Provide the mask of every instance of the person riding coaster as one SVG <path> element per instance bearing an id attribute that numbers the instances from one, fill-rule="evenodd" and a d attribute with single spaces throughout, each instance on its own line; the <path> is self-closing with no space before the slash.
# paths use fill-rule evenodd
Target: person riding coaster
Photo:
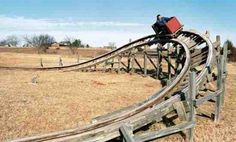
<path id="1" fill-rule="evenodd" d="M 171 18 L 166 17 L 162 17 L 159 13 L 156 17 L 156 21 L 153 26 L 156 30 L 154 31 L 159 31 L 156 33 L 163 34 L 167 33 L 167 29 L 166 29 L 165 25 Z"/>
<path id="2" fill-rule="evenodd" d="M 159 13 L 156 17 L 156 21 L 152 26 L 153 29 L 157 35 L 175 35 L 178 31 L 182 30 L 182 26 L 183 27 L 177 19 L 176 17 L 172 17 L 168 18 L 169 17 L 162 17 Z"/>

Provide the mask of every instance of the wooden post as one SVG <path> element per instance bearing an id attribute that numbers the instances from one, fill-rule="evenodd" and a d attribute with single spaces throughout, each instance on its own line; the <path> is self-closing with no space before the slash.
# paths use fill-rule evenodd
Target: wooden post
<path id="1" fill-rule="evenodd" d="M 147 50 L 147 46 L 144 46 L 144 53 L 143 51 L 144 57 L 144 76 L 147 76 L 147 56 L 146 52 Z"/>
<path id="2" fill-rule="evenodd" d="M 129 74 L 130 70 L 130 61 L 131 63 L 130 53 L 128 56 L 128 60 L 127 63 L 128 61 L 127 66 L 127 71 Z"/>
<path id="3" fill-rule="evenodd" d="M 104 64 L 103 68 L 103 72 L 106 72 L 107 61 L 105 61 Z"/>
<path id="4" fill-rule="evenodd" d="M 217 71 L 217 89 L 218 91 L 222 91 L 223 87 L 222 82 L 223 78 L 222 80 L 223 70 L 223 55 L 219 54 L 218 58 Z M 215 122 L 218 122 L 220 118 L 220 111 L 222 103 L 223 92 L 221 92 L 216 98 L 215 114 Z"/>
<path id="5" fill-rule="evenodd" d="M 131 126 L 127 124 L 123 124 L 120 129 L 120 131 L 123 137 L 123 140 L 121 141 L 126 142 L 135 142 L 134 138 L 133 137 L 133 131 Z"/>
<path id="6" fill-rule="evenodd" d="M 157 67 L 156 71 L 157 77 L 158 78 L 160 74 L 160 55 L 161 57 L 160 53 L 160 49 L 158 48 L 160 48 L 158 43 L 157 48 Z"/>
<path id="7" fill-rule="evenodd" d="M 195 111 L 194 104 L 196 97 L 197 90 L 196 89 L 196 73 L 192 71 L 189 74 L 189 84 L 188 99 L 187 97 L 189 104 L 190 110 L 189 114 L 189 118 L 188 121 L 191 122 L 195 121 Z M 190 128 L 188 131 L 188 140 L 189 142 L 193 142 L 194 134 L 194 128 Z"/>
<path id="8" fill-rule="evenodd" d="M 171 64 L 170 51 L 170 43 L 168 43 L 167 45 L 167 49 L 168 63 L 168 82 L 167 85 L 170 85 L 168 83 L 171 82 Z"/>
<path id="9" fill-rule="evenodd" d="M 131 52 L 131 62 L 130 60 L 131 66 L 131 73 L 135 72 L 134 71 L 134 65 L 135 59 L 134 61 L 135 55 L 135 49 L 132 49 Z"/>
<path id="10" fill-rule="evenodd" d="M 80 63 L 80 57 L 77 53 L 77 63 Z"/>
<path id="11" fill-rule="evenodd" d="M 227 63 L 228 49 L 228 43 L 225 43 L 223 47 L 223 65 L 222 69 L 223 71 L 222 76 L 223 74 L 222 79 L 223 77 L 222 82 L 222 106 L 224 104 L 225 90 L 225 82 L 227 74 L 227 66 L 226 68 Z"/>
<path id="12" fill-rule="evenodd" d="M 179 58 L 179 45 L 177 45 L 176 48 L 176 54 L 175 67 L 175 73 L 177 76 L 178 72 L 177 74 L 178 70 L 179 62 L 178 56 Z"/>
<path id="13" fill-rule="evenodd" d="M 40 60 L 40 65 L 43 69 L 43 61 L 41 57 Z"/>
<path id="14" fill-rule="evenodd" d="M 217 51 L 219 55 L 220 53 L 220 46 L 221 40 L 219 35 L 216 36 L 216 41 L 218 44 L 217 43 L 218 47 L 217 45 Z"/>
<path id="15" fill-rule="evenodd" d="M 122 56 L 121 54 L 119 57 L 118 55 L 118 74 L 120 74 L 120 69 Z"/>
<path id="16" fill-rule="evenodd" d="M 59 59 L 59 66 L 63 66 L 62 58 L 60 56 Z"/>

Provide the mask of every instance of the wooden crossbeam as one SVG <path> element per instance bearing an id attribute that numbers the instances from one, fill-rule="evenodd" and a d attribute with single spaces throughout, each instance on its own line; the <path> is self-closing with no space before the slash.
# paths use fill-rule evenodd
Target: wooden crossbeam
<path id="1" fill-rule="evenodd" d="M 147 57 L 152 65 L 153 65 L 156 70 L 157 68 L 157 67 L 150 57 L 148 55 Z"/>
<path id="2" fill-rule="evenodd" d="M 139 66 L 140 70 L 143 71 L 143 74 L 144 72 L 141 66 L 137 60 L 138 59 L 134 58 L 135 63 Z"/>
<path id="3" fill-rule="evenodd" d="M 215 92 L 207 91 L 207 95 L 198 99 L 196 99 L 195 105 L 198 106 L 204 103 L 205 102 L 206 102 L 213 99 L 222 93 L 222 90 L 219 90 Z"/>
<path id="4" fill-rule="evenodd" d="M 120 128 L 121 129 L 119 129 L 123 138 L 123 142 L 136 142 L 133 137 L 133 131 L 132 126 L 131 126 L 127 124 L 123 124 Z"/>
<path id="5" fill-rule="evenodd" d="M 182 102 L 175 102 L 173 105 L 176 110 L 179 117 L 181 121 L 186 121 L 187 119 L 186 111 L 185 110 L 184 106 Z"/>
<path id="6" fill-rule="evenodd" d="M 167 127 L 169 128 L 162 129 L 158 131 L 144 133 L 136 136 L 134 136 L 135 141 L 143 142 L 144 141 L 149 141 L 165 136 L 186 130 L 187 129 L 193 128 L 195 126 L 195 122 L 193 121 L 189 122 L 184 122 L 175 126 Z"/>

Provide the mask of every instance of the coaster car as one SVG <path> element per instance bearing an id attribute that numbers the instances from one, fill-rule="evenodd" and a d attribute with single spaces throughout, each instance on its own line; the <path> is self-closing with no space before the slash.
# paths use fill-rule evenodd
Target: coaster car
<path id="1" fill-rule="evenodd" d="M 183 27 L 176 17 L 171 17 L 169 21 L 166 22 L 164 26 L 161 26 L 156 23 L 152 25 L 152 27 L 155 32 L 158 36 L 169 36 L 174 37 L 179 34 L 176 33 L 180 33 L 178 32 L 182 31 Z"/>

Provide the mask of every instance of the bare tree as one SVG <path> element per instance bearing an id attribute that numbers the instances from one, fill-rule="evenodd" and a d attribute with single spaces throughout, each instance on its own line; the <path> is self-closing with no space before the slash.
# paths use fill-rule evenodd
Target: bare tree
<path id="1" fill-rule="evenodd" d="M 47 51 L 48 47 L 52 46 L 50 45 L 53 44 L 55 41 L 54 37 L 47 34 L 42 34 L 40 35 L 35 35 L 30 37 L 26 36 L 24 38 L 25 42 L 29 45 L 33 45 L 31 46 L 38 48 L 38 53 L 42 52 L 45 53 L 46 53 L 46 49 Z"/>
<path id="2" fill-rule="evenodd" d="M 8 36 L 6 39 L 7 44 L 10 46 L 16 46 L 20 43 L 20 39 L 16 36 L 15 35 L 10 35 L 12 36 Z"/>
<path id="3" fill-rule="evenodd" d="M 0 46 L 4 46 L 8 44 L 7 43 L 5 39 L 1 39 L 0 42 Z"/>
<path id="4" fill-rule="evenodd" d="M 12 35 L 11 36 L 7 36 L 6 38 L 1 40 L 0 43 L 1 46 L 6 46 L 6 45 L 10 47 L 15 46 L 16 46 L 20 43 L 20 39 L 16 36 Z"/>
<path id="5" fill-rule="evenodd" d="M 115 42 L 109 42 L 108 44 L 108 48 L 113 49 L 111 50 L 116 49 L 116 45 Z"/>

